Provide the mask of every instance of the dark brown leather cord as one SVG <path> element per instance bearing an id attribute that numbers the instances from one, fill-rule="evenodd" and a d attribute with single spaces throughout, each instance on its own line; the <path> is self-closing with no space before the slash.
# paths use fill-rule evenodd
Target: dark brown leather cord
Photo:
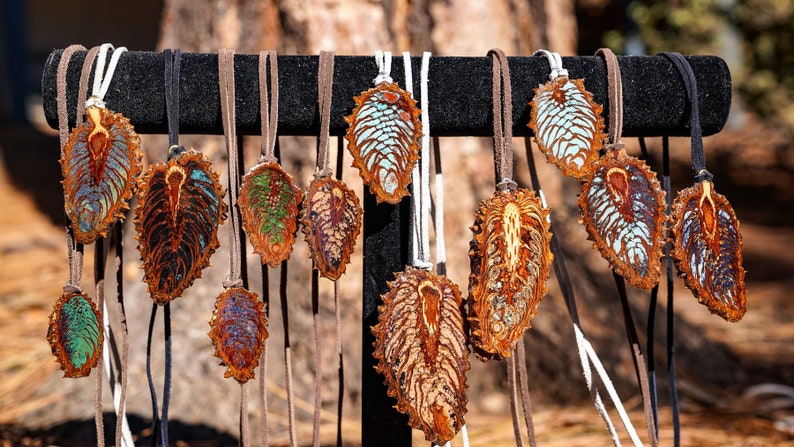
<path id="1" fill-rule="evenodd" d="M 281 262 L 281 273 L 279 289 L 280 302 L 281 306 L 284 332 L 284 352 L 285 362 L 284 364 L 285 384 L 287 395 L 290 447 L 297 447 L 297 438 L 295 421 L 294 400 L 293 381 L 291 363 L 291 347 L 289 333 L 289 319 L 287 294 L 288 264 L 286 260 Z"/>
<path id="2" fill-rule="evenodd" d="M 706 168 L 706 164 L 705 153 L 702 138 L 702 130 L 700 122 L 700 118 L 698 94 L 698 88 L 693 69 L 685 57 L 679 53 L 675 52 L 661 54 L 671 60 L 673 64 L 679 72 L 684 81 L 690 106 L 690 137 L 692 166 L 695 173 L 695 179 L 697 183 L 704 180 L 712 181 L 713 176 Z"/>
<path id="3" fill-rule="evenodd" d="M 524 442 L 520 427 L 519 416 L 519 411 L 517 407 L 518 395 L 518 389 L 519 385 L 516 379 L 517 359 L 515 355 L 512 355 L 507 362 L 507 377 L 511 415 L 515 441 L 517 447 L 524 447 Z"/>
<path id="4" fill-rule="evenodd" d="M 608 137 L 611 144 L 619 144 L 621 139 L 623 119 L 622 79 L 618 60 L 614 53 L 608 48 L 600 48 L 596 53 L 604 58 L 606 64 L 608 81 L 609 111 L 609 130 Z"/>
<path id="5" fill-rule="evenodd" d="M 82 68 L 78 91 L 77 110 L 76 119 L 78 123 L 83 119 L 85 112 L 87 95 L 89 84 L 89 80 L 94 61 L 99 53 L 101 46 L 95 46 L 90 49 L 87 55 Z"/>
<path id="6" fill-rule="evenodd" d="M 674 275 L 673 260 L 670 254 L 671 247 L 669 243 L 665 246 L 665 252 L 667 273 L 666 278 L 667 302 L 667 336 L 666 343 L 668 370 L 668 376 L 674 437 L 674 447 L 680 447 L 680 414 L 675 362 L 675 339 L 674 324 L 675 320 L 674 303 Z M 672 201 L 670 171 L 669 138 L 665 135 L 662 139 L 663 163 L 663 183 L 666 194 L 668 217 L 671 213 Z"/>
<path id="7" fill-rule="evenodd" d="M 641 348 L 625 290 L 625 283 L 622 277 L 614 272 L 614 277 L 618 290 L 624 315 L 624 322 L 628 339 L 631 349 L 635 372 L 640 387 L 646 424 L 651 446 L 656 447 L 657 443 L 656 428 L 650 388 L 648 381 L 647 368 Z M 618 60 L 614 53 L 609 48 L 601 48 L 596 53 L 604 58 L 606 64 L 609 102 L 609 144 L 606 149 L 624 147 L 620 140 L 622 130 L 623 114 L 622 82 Z"/>
<path id="8" fill-rule="evenodd" d="M 529 390 L 529 384 L 528 373 L 526 365 L 525 344 L 524 338 L 520 337 L 515 352 L 516 360 L 518 367 L 518 371 L 519 385 L 522 409 L 524 416 L 527 433 L 531 447 L 537 447 L 537 443 L 535 435 L 534 425 L 532 417 L 531 402 Z"/>

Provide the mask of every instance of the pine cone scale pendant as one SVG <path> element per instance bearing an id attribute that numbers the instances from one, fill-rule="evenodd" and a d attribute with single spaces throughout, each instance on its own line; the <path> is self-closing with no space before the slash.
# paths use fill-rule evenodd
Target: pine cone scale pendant
<path id="1" fill-rule="evenodd" d="M 409 426 L 424 431 L 427 440 L 440 445 L 453 438 L 462 426 L 468 400 L 466 396 L 466 371 L 470 369 L 460 293 L 455 285 L 445 277 L 420 269 L 409 267 L 397 275 L 395 280 L 389 284 L 390 290 L 383 297 L 383 305 L 379 307 L 379 321 L 371 330 L 376 337 L 374 356 L 378 361 L 375 369 L 385 377 L 388 395 L 397 399 L 396 410 L 409 415 Z"/>
<path id="2" fill-rule="evenodd" d="M 518 340 L 529 327 L 541 299 L 546 293 L 546 284 L 553 258 L 549 246 L 551 235 L 547 219 L 548 213 L 534 193 L 524 189 L 513 191 L 499 191 L 494 197 L 483 202 L 476 212 L 474 224 L 471 228 L 474 236 L 470 244 L 471 273 L 469 277 L 469 321 L 471 325 L 471 341 L 474 353 L 481 360 L 502 359 L 510 356 Z"/>

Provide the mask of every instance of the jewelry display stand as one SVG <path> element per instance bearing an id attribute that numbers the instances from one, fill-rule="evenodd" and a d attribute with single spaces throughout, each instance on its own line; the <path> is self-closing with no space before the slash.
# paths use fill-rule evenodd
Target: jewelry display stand
<path id="1" fill-rule="evenodd" d="M 394 410 L 395 399 L 387 397 L 383 377 L 374 370 L 372 326 L 377 325 L 377 307 L 395 273 L 402 271 L 409 258 L 409 203 L 405 200 L 398 205 L 376 204 L 375 198 L 365 187 L 363 235 L 362 360 L 361 421 L 363 445 L 406 446 L 411 445 L 411 432 L 406 416 Z M 669 59 L 659 56 L 618 56 L 623 83 L 623 137 L 690 136 L 688 91 L 681 76 Z M 429 118 L 432 125 L 432 137 L 489 136 L 493 131 L 491 78 L 491 59 L 486 57 L 434 57 L 429 60 Z M 167 134 L 163 52 L 128 51 L 119 58 L 112 84 L 104 99 L 109 108 L 126 116 L 140 134 Z M 179 129 L 182 134 L 223 134 L 217 54 L 184 53 L 181 60 Z M 317 84 L 318 56 L 300 56 L 278 55 L 279 95 L 278 128 L 280 135 L 317 136 L 320 132 Z M 715 56 L 687 56 L 696 76 L 703 136 L 720 132 L 727 121 L 731 103 L 731 78 L 726 62 Z M 330 134 L 341 138 L 348 128 L 344 120 L 354 106 L 353 97 L 370 87 L 377 69 L 372 56 L 335 56 Z M 550 66 L 544 57 L 509 57 L 512 92 L 513 136 L 529 136 L 530 104 L 536 87 L 547 80 Z M 258 55 L 234 55 L 236 95 L 236 127 L 238 135 L 259 135 L 261 130 L 259 104 Z M 603 115 L 608 129 L 607 71 L 603 58 L 596 56 L 563 57 L 563 63 L 572 78 L 583 78 L 596 103 L 604 105 Z M 63 50 L 54 50 L 46 61 L 42 78 L 43 106 L 47 122 L 54 129 L 58 128 L 56 104 L 56 72 Z M 72 57 L 67 71 L 69 127 L 74 128 L 78 80 L 86 51 L 77 51 Z M 391 75 L 402 82 L 404 78 L 402 64 L 395 64 Z M 413 72 L 419 72 L 421 57 L 413 57 Z"/>

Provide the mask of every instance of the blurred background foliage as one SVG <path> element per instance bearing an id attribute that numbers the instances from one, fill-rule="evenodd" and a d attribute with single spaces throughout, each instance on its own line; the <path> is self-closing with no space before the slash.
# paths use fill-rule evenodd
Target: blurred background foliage
<path id="1" fill-rule="evenodd" d="M 794 133 L 794 0 L 649 0 L 630 2 L 627 13 L 636 26 L 636 32 L 647 54 L 673 50 L 687 54 L 717 54 L 723 56 L 731 66 L 734 84 L 740 105 L 772 124 L 785 127 L 789 134 Z M 620 51 L 627 49 L 632 35 L 612 32 L 605 34 L 604 43 Z"/>

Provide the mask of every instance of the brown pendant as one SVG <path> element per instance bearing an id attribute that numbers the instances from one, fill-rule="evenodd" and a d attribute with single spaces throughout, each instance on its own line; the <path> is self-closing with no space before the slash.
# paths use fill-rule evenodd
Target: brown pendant
<path id="1" fill-rule="evenodd" d="M 582 187 L 578 203 L 581 212 L 579 222 L 584 224 L 593 245 L 609 263 L 612 268 L 637 289 L 650 289 L 659 282 L 666 218 L 665 192 L 661 188 L 655 174 L 643 161 L 627 155 L 623 149 L 609 150 L 594 166 Z"/>
<path id="2" fill-rule="evenodd" d="M 223 200 L 224 194 L 218 175 L 201 153 L 192 150 L 185 152 L 181 149 L 166 161 L 153 165 L 140 180 L 135 222 L 139 250 L 143 261 L 144 278 L 151 296 L 156 303 L 162 305 L 181 295 L 210 263 L 210 258 L 219 245 L 217 234 L 219 225 L 225 220 L 227 208 Z"/>
<path id="3" fill-rule="evenodd" d="M 342 182 L 330 177 L 315 178 L 310 185 L 305 197 L 301 214 L 302 231 L 308 244 L 312 260 L 321 275 L 332 280 L 338 280 L 345 271 L 356 242 L 361 226 L 362 211 L 355 193 Z"/>
<path id="4" fill-rule="evenodd" d="M 741 320 L 746 311 L 745 272 L 742 263 L 742 251 L 743 245 L 739 222 L 728 200 L 722 195 L 716 192 L 711 181 L 706 180 L 680 191 L 673 205 L 672 215 L 673 219 L 672 232 L 673 246 L 672 255 L 680 275 L 699 302 L 707 306 L 711 312 L 719 315 L 727 321 L 734 322 Z"/>
<path id="5" fill-rule="evenodd" d="M 393 83 L 384 82 L 354 98 L 356 105 L 351 115 L 344 118 L 349 126 L 346 136 L 349 150 L 353 157 L 353 166 L 358 168 L 364 182 L 375 196 L 377 203 L 385 202 L 396 204 L 409 193 L 407 187 L 411 181 L 411 173 L 418 158 L 419 143 L 422 135 L 420 116 L 421 112 L 416 106 L 416 102 L 409 93 Z"/>
<path id="6" fill-rule="evenodd" d="M 423 431 L 427 440 L 442 445 L 454 437 L 463 425 L 468 400 L 466 394 L 466 373 L 470 368 L 467 349 L 461 296 L 457 286 L 446 278 L 421 269 L 406 267 L 389 286 L 390 290 L 383 296 L 383 305 L 379 306 L 379 321 L 371 330 L 376 337 L 374 355 L 378 362 L 375 369 L 384 376 L 388 395 L 397 399 L 396 410 L 409 415 L 409 426 Z"/>
<path id="7" fill-rule="evenodd" d="M 135 185 L 135 180 L 142 170 L 141 165 L 142 153 L 140 149 L 140 140 L 128 118 L 104 108 L 88 107 L 87 120 L 74 129 L 62 150 L 61 165 L 63 180 L 65 211 L 70 221 L 76 242 L 83 244 L 93 243 L 98 237 L 105 237 L 109 228 L 117 221 L 125 216 Z"/>
<path id="8" fill-rule="evenodd" d="M 232 287 L 221 293 L 217 298 L 212 316 L 209 322 L 211 329 L 208 334 L 212 341 L 215 349 L 214 355 L 221 360 L 221 364 L 227 367 L 225 378 L 232 377 L 242 384 L 255 377 L 255 369 L 264 350 L 264 341 L 268 337 L 267 322 L 264 312 L 264 305 L 257 295 L 241 287 Z"/>
<path id="9" fill-rule="evenodd" d="M 546 284 L 553 259 L 549 244 L 552 236 L 548 219 L 549 211 L 543 207 L 540 199 L 531 191 L 524 189 L 512 191 L 498 191 L 494 197 L 482 202 L 476 212 L 475 223 L 471 228 L 474 235 L 469 252 L 471 271 L 469 276 L 468 319 L 471 326 L 471 343 L 475 354 L 480 360 L 501 359 L 509 357 L 518 341 L 529 327 L 541 300 L 547 291 Z"/>
<path id="10" fill-rule="evenodd" d="M 263 162 L 251 169 L 244 177 L 239 196 L 238 203 L 242 218 L 243 227 L 256 253 L 260 255 L 262 263 L 275 268 L 283 261 L 288 259 L 295 243 L 300 205 L 304 194 L 296 185 L 294 180 L 277 162 Z"/>

